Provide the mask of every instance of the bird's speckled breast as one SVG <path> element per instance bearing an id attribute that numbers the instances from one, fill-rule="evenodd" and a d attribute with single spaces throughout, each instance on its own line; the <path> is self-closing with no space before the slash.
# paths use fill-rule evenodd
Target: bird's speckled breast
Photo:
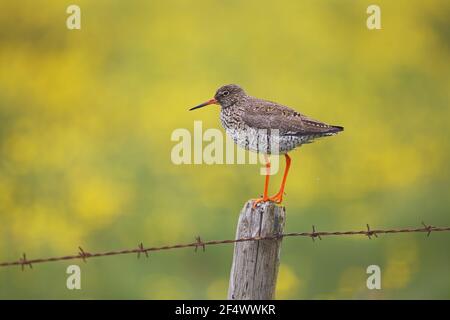
<path id="1" fill-rule="evenodd" d="M 242 119 L 241 114 L 244 112 L 243 107 L 235 106 L 226 108 L 222 108 L 220 115 L 221 122 L 226 132 L 238 146 L 247 150 L 267 154 L 283 154 L 288 152 L 302 144 L 307 142 L 314 137 L 306 136 L 284 136 L 279 134 L 278 130 L 274 129 L 261 129 L 249 127 Z"/>

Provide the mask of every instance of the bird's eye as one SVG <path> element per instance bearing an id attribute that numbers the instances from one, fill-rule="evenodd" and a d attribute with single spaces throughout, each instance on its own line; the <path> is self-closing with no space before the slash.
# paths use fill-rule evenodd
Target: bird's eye
<path id="1" fill-rule="evenodd" d="M 223 94 L 221 95 L 225 96 L 228 96 L 229 95 L 229 91 L 225 91 L 221 93 Z"/>

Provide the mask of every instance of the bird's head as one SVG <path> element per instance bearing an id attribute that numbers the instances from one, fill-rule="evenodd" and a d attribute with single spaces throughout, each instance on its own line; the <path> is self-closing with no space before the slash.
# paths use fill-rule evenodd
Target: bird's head
<path id="1" fill-rule="evenodd" d="M 193 110 L 212 104 L 219 104 L 222 108 L 226 108 L 231 106 L 235 104 L 240 99 L 245 97 L 246 95 L 245 91 L 239 86 L 234 84 L 228 84 L 230 85 L 225 85 L 219 88 L 216 92 L 214 98 L 207 101 L 188 110 Z"/>

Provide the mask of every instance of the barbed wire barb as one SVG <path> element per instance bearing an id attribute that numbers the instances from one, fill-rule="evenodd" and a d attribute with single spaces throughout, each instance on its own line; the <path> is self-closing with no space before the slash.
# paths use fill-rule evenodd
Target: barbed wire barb
<path id="1" fill-rule="evenodd" d="M 426 225 L 422 220 L 422 225 L 428 230 L 427 237 L 429 237 L 434 227 L 430 225 Z"/>
<path id="2" fill-rule="evenodd" d="M 316 237 L 320 238 L 319 239 L 319 240 L 323 240 L 322 239 L 320 235 L 320 233 L 317 233 L 314 225 L 312 225 L 312 233 L 310 235 L 314 243 Z"/>
<path id="3" fill-rule="evenodd" d="M 197 252 L 198 246 L 201 246 L 203 250 L 204 253 L 205 251 L 205 243 L 202 242 L 200 236 L 197 236 L 196 239 L 195 252 Z"/>
<path id="4" fill-rule="evenodd" d="M 137 257 L 139 260 L 141 253 L 144 253 L 147 259 L 149 256 L 147 250 L 145 249 L 143 243 L 141 242 L 138 246 L 137 253 Z"/>
<path id="5" fill-rule="evenodd" d="M 32 264 L 26 259 L 26 255 L 27 254 L 23 253 L 22 258 L 20 258 L 21 270 L 24 271 L 25 264 L 26 265 L 28 265 L 32 270 Z"/>
<path id="6" fill-rule="evenodd" d="M 91 256 L 91 254 L 89 253 L 85 252 L 81 246 L 77 247 L 79 248 L 79 257 L 82 258 L 82 259 L 86 264 L 87 260 L 85 260 Z"/>
<path id="7" fill-rule="evenodd" d="M 367 228 L 367 232 L 366 234 L 369 239 L 371 239 L 371 237 L 372 235 L 376 237 L 378 237 L 377 233 L 375 231 L 371 231 L 369 224 L 366 224 Z"/>

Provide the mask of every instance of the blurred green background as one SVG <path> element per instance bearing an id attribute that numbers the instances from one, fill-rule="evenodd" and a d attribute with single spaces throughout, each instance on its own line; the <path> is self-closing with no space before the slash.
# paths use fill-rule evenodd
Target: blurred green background
<path id="1" fill-rule="evenodd" d="M 81 30 L 66 29 L 66 9 L 74 1 L 1 1 L 0 7 L 0 261 L 17 260 L 24 251 L 29 258 L 77 254 L 79 245 L 90 252 L 136 247 L 142 241 L 146 247 L 192 241 L 198 233 L 204 239 L 234 238 L 238 214 L 245 201 L 262 193 L 263 181 L 258 165 L 174 165 L 170 160 L 172 130 L 179 128 L 193 129 L 193 120 L 203 120 L 203 128 L 219 128 L 218 106 L 191 113 L 186 109 L 212 97 L 218 86 L 232 82 L 242 85 L 249 94 L 287 104 L 316 119 L 345 126 L 345 133 L 303 147 L 292 153 L 293 163 L 286 190 L 287 231 L 310 231 L 312 223 L 321 231 L 363 229 L 368 222 L 373 228 L 418 227 L 422 221 L 439 226 L 449 225 L 450 188 L 449 101 L 450 2 L 446 1 L 376 1 L 381 7 L 382 30 L 369 31 L 366 26 L 366 9 L 373 1 L 236 1 L 179 0 L 169 1 L 75 1 L 81 8 Z M 359 299 L 450 298 L 450 235 L 436 232 L 428 238 L 423 233 L 383 236 L 370 240 L 362 236 L 329 238 L 314 242 L 304 238 L 287 238 L 283 244 L 277 297 L 281 299 Z M 205 253 L 187 249 L 150 253 L 150 258 L 137 260 L 134 255 L 80 261 L 43 264 L 21 273 L 20 267 L 0 268 L 0 298 L 203 299 L 226 298 L 233 246 L 208 247 Z M 66 266 L 77 263 L 82 269 L 82 290 L 66 290 Z M 382 290 L 367 290 L 365 269 L 372 263 L 382 267 Z M 272 192 L 276 192 L 282 173 L 272 180 Z"/>

